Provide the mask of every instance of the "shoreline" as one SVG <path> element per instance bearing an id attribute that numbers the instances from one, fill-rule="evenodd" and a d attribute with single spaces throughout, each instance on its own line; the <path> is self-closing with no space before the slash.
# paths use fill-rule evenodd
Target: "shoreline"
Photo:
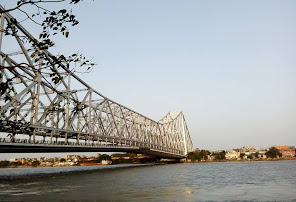
<path id="1" fill-rule="evenodd" d="M 80 167 L 97 166 L 109 166 L 126 165 L 142 165 L 157 164 L 161 164 L 163 163 L 152 162 L 150 163 L 126 163 L 116 164 L 104 165 L 100 163 L 91 163 L 76 165 L 62 165 L 46 166 L 39 166 L 41 165 L 35 166 L 28 165 L 14 166 L 0 167 L 0 171 L 1 169 L 10 168 L 52 168 L 69 167 Z"/>
<path id="2" fill-rule="evenodd" d="M 263 159 L 253 159 L 237 160 L 214 160 L 210 161 L 206 160 L 190 162 L 184 162 L 187 163 L 202 163 L 219 162 L 252 162 L 256 161 L 254 162 L 272 161 L 287 161 L 296 160 L 296 157 L 287 157 L 283 158 L 277 158 L 271 159 L 273 158 Z"/>
<path id="3" fill-rule="evenodd" d="M 126 163 L 116 164 L 104 165 L 100 163 L 83 163 L 85 164 L 75 165 L 63 165 L 45 166 L 39 166 L 41 165 L 35 166 L 28 165 L 14 166 L 0 167 L 0 169 L 7 168 L 47 168 L 58 167 L 56 168 L 63 167 L 79 167 L 98 166 L 107 166 L 126 165 L 143 165 L 143 163 Z M 214 160 L 210 161 L 206 160 L 190 162 L 175 162 L 178 163 L 203 163 L 222 162 L 251 162 L 274 161 L 287 161 L 296 160 L 296 157 L 293 157 L 289 158 L 283 158 L 265 159 L 254 159 L 236 160 Z M 159 164 L 156 162 L 152 162 L 148 163 L 144 163 L 144 165 L 147 164 L 147 165 L 152 164 Z"/>

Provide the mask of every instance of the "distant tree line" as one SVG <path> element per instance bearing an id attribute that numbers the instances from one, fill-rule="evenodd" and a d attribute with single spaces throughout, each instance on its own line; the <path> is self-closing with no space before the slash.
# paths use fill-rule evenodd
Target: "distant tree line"
<path id="1" fill-rule="evenodd" d="M 208 160 L 208 156 L 210 155 L 215 156 L 215 159 L 218 160 L 224 160 L 225 158 L 225 152 L 224 150 L 220 152 L 212 153 L 210 151 L 206 150 L 201 150 L 199 151 L 195 151 L 188 153 L 187 158 L 191 159 L 191 161 L 195 161 Z"/>
<path id="2" fill-rule="evenodd" d="M 208 156 L 214 156 L 215 158 L 215 160 L 224 160 L 226 159 L 225 154 L 226 156 L 226 152 L 224 150 L 219 152 L 215 152 L 211 153 L 210 151 L 206 150 L 201 150 L 197 151 L 194 151 L 187 154 L 187 158 L 190 159 L 192 160 L 190 161 L 195 161 L 208 160 Z M 271 147 L 265 154 L 267 158 L 274 158 L 281 157 L 282 155 L 278 149 L 274 147 Z M 247 155 L 247 157 L 249 159 L 255 159 L 259 158 L 260 153 L 258 152 L 255 153 Z M 240 153 L 240 158 L 242 159 L 247 154 L 243 153 Z"/>
<path id="3" fill-rule="evenodd" d="M 268 158 L 272 158 L 281 157 L 282 155 L 278 149 L 274 147 L 271 147 L 265 154 Z"/>
<path id="4" fill-rule="evenodd" d="M 22 163 L 18 161 L 12 162 L 5 160 L 4 161 L 0 161 L 0 168 L 9 167 L 16 167 L 24 165 Z M 36 160 L 37 161 L 33 161 L 31 164 L 32 166 L 36 166 L 40 165 L 40 162 Z"/>

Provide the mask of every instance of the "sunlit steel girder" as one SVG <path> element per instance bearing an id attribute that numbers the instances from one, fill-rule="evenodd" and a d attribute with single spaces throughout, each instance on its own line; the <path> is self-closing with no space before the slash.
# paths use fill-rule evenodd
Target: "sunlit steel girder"
<path id="1" fill-rule="evenodd" d="M 131 148 L 134 149 L 144 148 L 161 153 L 167 153 L 179 156 L 184 156 L 193 149 L 191 138 L 182 111 L 169 112 L 164 118 L 157 122 L 118 103 L 104 96 L 91 87 L 84 81 L 62 64 L 57 68 L 50 66 L 59 74 L 64 77 L 59 83 L 55 84 L 47 77 L 51 70 L 44 69 L 40 72 L 27 68 L 18 67 L 1 69 L 0 81 L 5 82 L 10 79 L 15 91 L 11 100 L 0 99 L 1 106 L 0 111 L 1 117 L 0 128 L 0 132 L 11 133 L 11 128 L 7 125 L 17 123 L 28 123 L 26 130 L 18 129 L 17 134 L 24 134 L 24 138 L 18 140 L 11 138 L 10 144 L 29 144 L 33 146 L 42 143 L 48 145 L 50 149 L 56 145 L 61 144 L 65 147 L 111 147 L 116 148 L 120 146 L 123 150 Z M 13 23 L 18 31 L 12 36 L 4 36 L 3 32 L 0 32 L 0 56 L 2 66 L 13 66 L 24 62 L 31 65 L 35 65 L 28 53 L 31 47 L 25 47 L 29 45 L 23 42 L 21 37 L 25 37 L 30 40 L 36 39 L 19 23 L 12 21 L 13 17 L 6 12 L 1 15 L 1 31 L 5 27 L 6 23 Z M 4 43 L 7 37 L 9 41 L 13 41 L 18 54 L 11 54 Z M 48 60 L 54 62 L 53 55 L 49 52 L 45 50 L 44 52 Z M 0 146 L 5 144 L 7 149 L 7 139 L 0 141 Z M 4 8 L 0 6 L 0 11 Z"/>

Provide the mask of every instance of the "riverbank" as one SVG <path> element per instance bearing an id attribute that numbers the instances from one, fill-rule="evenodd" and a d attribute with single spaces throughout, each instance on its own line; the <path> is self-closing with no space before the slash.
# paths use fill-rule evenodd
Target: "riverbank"
<path id="1" fill-rule="evenodd" d="M 84 164 L 68 165 L 70 164 L 60 165 L 55 165 L 49 166 L 39 165 L 35 166 L 29 165 L 12 165 L 4 167 L 0 167 L 0 169 L 11 168 L 45 168 L 62 167 L 80 167 L 97 166 L 108 166 L 125 165 L 143 165 L 143 163 L 135 163 L 129 164 L 131 163 L 114 164 L 108 165 L 104 165 L 101 163 L 82 163 Z M 146 163 L 147 165 L 152 163 L 153 164 L 158 163 L 156 162 L 152 162 L 150 163 Z"/>
<path id="2" fill-rule="evenodd" d="M 274 158 L 258 159 L 250 159 L 234 160 L 206 160 L 186 162 L 187 163 L 201 163 L 218 162 L 245 162 L 262 161 L 281 161 L 292 160 L 296 160 L 296 157 L 286 157 L 282 158 Z"/>
<path id="3" fill-rule="evenodd" d="M 34 158 L 12 158 L 8 161 L 9 160 L 0 161 L 0 168 L 17 168 L 40 167 L 58 167 L 79 166 L 100 166 L 110 164 L 116 165 L 119 164 L 138 164 L 151 163 L 155 163 L 159 161 L 159 159 L 152 157 L 144 155 L 138 154 L 130 154 L 128 153 L 124 154 L 116 153 L 111 155 L 103 154 L 98 153 L 97 156 L 93 156 L 87 157 L 84 155 L 70 155 L 68 154 L 63 157 L 56 157 L 48 158 L 44 157 Z"/>
<path id="4" fill-rule="evenodd" d="M 202 163 L 221 162 L 241 162 L 268 161 L 279 161 L 296 160 L 296 157 L 287 157 L 283 158 L 277 158 L 257 159 L 253 159 L 233 160 L 211 160 L 191 161 L 181 161 L 178 163 Z M 41 168 L 60 167 L 73 167 L 96 166 L 106 166 L 101 163 L 87 162 L 86 163 L 76 164 L 72 165 L 68 164 L 50 165 L 52 166 L 40 165 L 35 166 L 29 165 L 11 165 L 4 167 L 0 167 L 0 169 L 3 168 Z M 143 163 L 116 163 L 118 164 L 112 164 L 108 166 L 123 165 L 143 165 Z M 145 164 L 155 164 L 159 162 L 150 162 Z"/>

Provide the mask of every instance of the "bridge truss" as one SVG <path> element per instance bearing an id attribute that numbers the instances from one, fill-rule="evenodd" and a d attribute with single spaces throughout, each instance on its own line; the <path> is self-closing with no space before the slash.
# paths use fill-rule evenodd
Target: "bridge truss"
<path id="1" fill-rule="evenodd" d="M 170 112 L 158 122 L 144 116 L 104 96 L 91 87 L 63 64 L 53 65 L 41 71 L 34 71 L 33 69 L 20 67 L 8 68 L 21 63 L 26 63 L 37 67 L 43 60 L 33 61 L 30 55 L 32 51 L 24 41 L 22 36 L 30 40 L 36 40 L 31 34 L 8 13 L 2 13 L 1 17 L 1 31 L 8 22 L 14 25 L 17 32 L 12 36 L 6 36 L 0 31 L 0 53 L 1 65 L 7 67 L 1 69 L 0 83 L 9 82 L 13 86 L 14 90 L 11 95 L 11 99 L 5 98 L 5 95 L 1 96 L 0 104 L 0 133 L 10 134 L 10 138 L 0 138 L 0 152 L 33 152 L 78 151 L 130 151 L 140 153 L 144 151 L 158 156 L 182 158 L 192 150 L 192 141 L 182 111 Z M 49 76 L 53 71 L 63 77 L 56 85 Z M 48 60 L 54 63 L 54 56 L 49 52 L 45 50 L 45 54 Z M 12 52 L 11 47 L 18 48 L 18 52 Z"/>

